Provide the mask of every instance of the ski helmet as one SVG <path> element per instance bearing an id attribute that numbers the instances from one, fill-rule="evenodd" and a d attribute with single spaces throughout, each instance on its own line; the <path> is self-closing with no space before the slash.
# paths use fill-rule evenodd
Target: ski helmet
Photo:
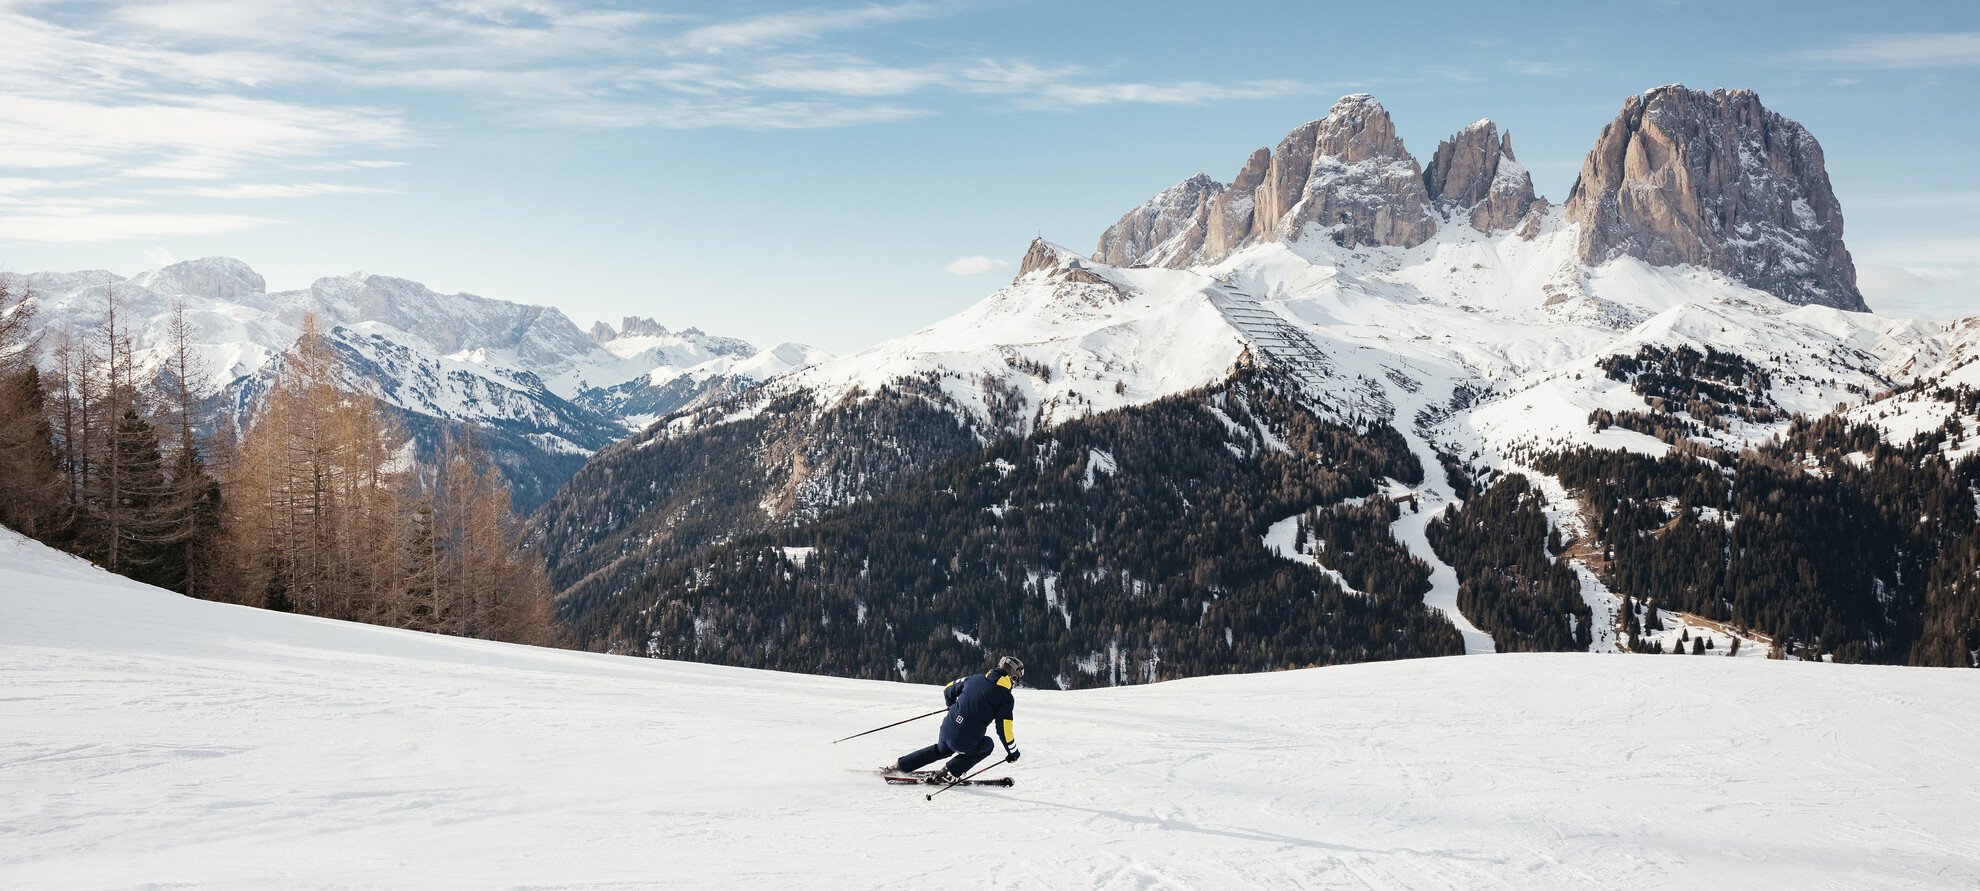
<path id="1" fill-rule="evenodd" d="M 1016 657 L 1007 655 L 1000 658 L 997 664 L 997 669 L 1015 680 L 1021 679 L 1024 672 L 1023 662 Z"/>

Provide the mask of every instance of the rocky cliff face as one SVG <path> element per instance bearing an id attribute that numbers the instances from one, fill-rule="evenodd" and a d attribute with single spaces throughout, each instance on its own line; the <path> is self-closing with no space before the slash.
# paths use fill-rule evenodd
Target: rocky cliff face
<path id="1" fill-rule="evenodd" d="M 1673 84 L 1632 97 L 1589 152 L 1564 214 L 1580 226 L 1579 260 L 1593 266 L 1626 255 L 1660 266 L 1688 264 L 1707 268 L 1791 302 L 1866 311 L 1842 237 L 1843 219 L 1825 171 L 1821 146 L 1801 125 L 1765 109 L 1750 90 L 1698 92 Z M 1426 170 L 1408 154 L 1383 106 L 1365 93 L 1338 99 L 1326 117 L 1298 126 L 1273 148 L 1255 150 L 1228 186 L 1199 173 L 1124 216 L 1102 236 L 1091 258 L 1108 265 L 1183 267 L 1218 261 L 1246 245 L 1325 238 L 1342 247 L 1415 247 L 1433 236 L 1440 219 L 1462 220 L 1483 233 L 1508 231 L 1532 238 L 1549 206 L 1513 153 L 1510 136 L 1483 119 L 1440 143 Z"/>
<path id="2" fill-rule="evenodd" d="M 1521 225 L 1533 214 L 1547 206 L 1545 201 L 1536 197 L 1528 172 L 1514 159 L 1509 132 L 1501 136 L 1490 119 L 1478 121 L 1440 144 L 1423 176 L 1427 195 L 1441 209 L 1463 215 L 1477 231 L 1507 230 Z"/>
<path id="3" fill-rule="evenodd" d="M 265 294 L 265 278 L 242 261 L 224 257 L 210 257 L 176 263 L 161 268 L 140 273 L 130 279 L 130 283 L 163 294 L 181 294 L 237 303 L 249 303 Z"/>
<path id="4" fill-rule="evenodd" d="M 1408 154 L 1385 109 L 1371 95 L 1357 94 L 1338 99 L 1327 117 L 1316 123 L 1313 157 L 1297 204 L 1288 207 L 1285 216 L 1270 223 L 1269 239 L 1283 241 L 1299 237 L 1309 222 L 1328 232 L 1336 243 L 1346 247 L 1369 245 L 1412 247 L 1431 238 L 1436 227 L 1417 161 Z"/>
<path id="5" fill-rule="evenodd" d="M 1251 231 L 1257 202 L 1257 191 L 1270 171 L 1273 155 L 1271 150 L 1260 147 L 1251 155 L 1230 186 L 1215 199 L 1208 219 L 1203 256 L 1212 258 L 1224 256 L 1244 241 Z"/>
<path id="6" fill-rule="evenodd" d="M 1113 266 L 1152 265 L 1180 268 L 1217 259 L 1246 244 L 1326 236 L 1345 248 L 1363 245 L 1414 246 L 1428 240 L 1437 227 L 1420 167 L 1405 149 L 1386 110 L 1368 94 L 1354 94 L 1337 101 L 1327 117 L 1297 127 L 1274 148 L 1255 151 L 1229 187 L 1200 174 L 1169 189 L 1122 218 L 1102 236 L 1092 258 Z"/>
<path id="7" fill-rule="evenodd" d="M 1094 259 L 1110 265 L 1171 265 L 1177 259 L 1188 260 L 1200 252 L 1212 203 L 1227 187 L 1199 172 L 1194 176 L 1160 193 L 1148 202 L 1125 215 L 1104 233 Z"/>
<path id="8" fill-rule="evenodd" d="M 283 320 L 295 325 L 305 311 L 314 311 L 323 319 L 340 325 L 376 320 L 422 338 L 444 354 L 475 348 L 509 350 L 524 362 L 548 367 L 591 350 L 596 346 L 590 337 L 556 309 L 492 299 L 470 294 L 441 295 L 419 282 L 389 276 L 356 273 L 319 279 L 304 293 L 269 295 L 279 305 Z"/>
<path id="9" fill-rule="evenodd" d="M 1629 98 L 1617 119 L 1605 127 L 1587 158 L 1567 204 L 1567 219 L 1581 225 L 1579 249 L 1583 261 L 1593 264 L 1628 255 L 1654 265 L 1690 264 L 1711 269 L 1795 304 L 1817 304 L 1855 311 L 1868 311 L 1858 290 L 1853 263 L 1843 243 L 1843 218 L 1827 176 L 1820 144 L 1801 125 L 1764 108 L 1755 93 L 1745 90 L 1702 92 L 1672 84 Z"/>

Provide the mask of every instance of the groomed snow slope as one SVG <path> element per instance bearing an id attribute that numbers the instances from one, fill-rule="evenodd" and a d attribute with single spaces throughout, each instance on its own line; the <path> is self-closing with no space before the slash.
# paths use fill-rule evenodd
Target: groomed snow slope
<path id="1" fill-rule="evenodd" d="M 922 744 L 934 729 L 925 722 L 832 747 L 825 741 L 939 704 L 936 689 L 530 649 L 336 623 L 194 601 L 131 583 L 0 531 L 0 888 L 626 888 L 667 887 L 1330 888 L 1845 887 L 1970 888 L 1980 884 L 1980 766 L 1970 756 L 1980 729 L 1980 675 L 1954 670 L 1848 667 L 1741 659 L 1565 655 L 1423 660 L 1067 693 L 1020 691 L 1017 722 L 1025 752 L 1015 789 L 957 790 L 934 800 L 851 772 Z"/>

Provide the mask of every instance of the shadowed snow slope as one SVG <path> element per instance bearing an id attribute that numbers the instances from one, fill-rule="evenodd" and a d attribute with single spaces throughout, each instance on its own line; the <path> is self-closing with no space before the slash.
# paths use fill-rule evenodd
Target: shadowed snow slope
<path id="1" fill-rule="evenodd" d="M 1014 789 L 957 790 L 934 800 L 851 772 L 925 743 L 933 725 L 913 724 L 832 747 L 827 740 L 921 711 L 940 700 L 936 689 L 554 651 L 436 637 L 194 601 L 108 575 L 74 559 L 0 531 L 0 886 L 37 888 L 508 887 L 1567 888 L 1751 883 L 1770 886 L 1971 888 L 1980 882 L 1980 767 L 1969 756 L 1980 727 L 1980 687 L 1967 672 L 1736 659 L 1563 655 L 1405 661 L 1067 693 L 1019 691 L 1018 726 L 1025 753 Z"/>

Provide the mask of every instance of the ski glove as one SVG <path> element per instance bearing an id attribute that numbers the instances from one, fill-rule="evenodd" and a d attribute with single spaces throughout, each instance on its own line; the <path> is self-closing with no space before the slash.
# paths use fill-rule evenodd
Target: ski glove
<path id="1" fill-rule="evenodd" d="M 1009 763 L 1013 763 L 1019 760 L 1020 753 L 1017 749 L 1013 748 L 1008 751 L 1006 762 Z"/>

